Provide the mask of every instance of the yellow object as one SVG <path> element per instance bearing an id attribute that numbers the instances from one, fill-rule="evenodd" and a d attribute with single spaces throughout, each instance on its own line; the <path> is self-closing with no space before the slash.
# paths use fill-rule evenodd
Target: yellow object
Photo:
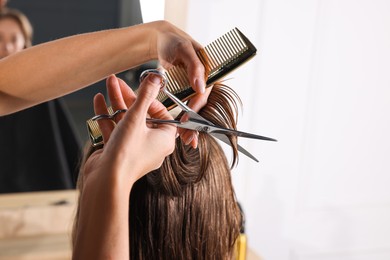
<path id="1" fill-rule="evenodd" d="M 236 246 L 237 254 L 236 260 L 246 260 L 247 243 L 247 239 L 246 234 L 242 233 L 241 233 L 238 238 L 236 242 Z"/>

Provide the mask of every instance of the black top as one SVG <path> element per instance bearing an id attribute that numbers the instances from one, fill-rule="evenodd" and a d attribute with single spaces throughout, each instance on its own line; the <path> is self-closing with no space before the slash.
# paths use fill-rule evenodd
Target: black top
<path id="1" fill-rule="evenodd" d="M 69 115 L 60 99 L 56 99 L 16 113 L 2 117 L 0 117 L 0 193 L 24 192 L 50 190 L 67 189 L 71 189 L 75 188 L 75 180 L 77 177 L 79 160 L 81 153 L 81 143 L 77 136 L 74 128 L 69 119 Z"/>

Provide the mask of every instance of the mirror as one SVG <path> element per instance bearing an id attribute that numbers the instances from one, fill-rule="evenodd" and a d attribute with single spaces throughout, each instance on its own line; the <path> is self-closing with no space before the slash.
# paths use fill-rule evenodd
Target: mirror
<path id="1" fill-rule="evenodd" d="M 95 94 L 99 92 L 105 93 L 105 82 L 101 81 L 92 86 L 58 99 L 21 112 L 6 118 L 0 118 L 9 125 L 3 129 L 2 149 L 6 166 L 2 168 L 1 175 L 0 193 L 47 191 L 74 189 L 77 176 L 82 147 L 89 141 L 85 121 L 94 115 L 92 101 Z M 34 30 L 33 45 L 68 36 L 82 33 L 120 27 L 142 23 L 140 4 L 138 0 L 117 0 L 113 1 L 95 0 L 78 1 L 74 0 L 64 1 L 38 0 L 34 1 L 12 0 L 7 3 L 7 7 L 19 10 L 25 14 L 30 21 Z M 138 78 L 137 74 L 141 68 L 135 68 L 118 75 L 134 88 L 138 87 Z M 152 63 L 144 66 L 157 66 Z"/>

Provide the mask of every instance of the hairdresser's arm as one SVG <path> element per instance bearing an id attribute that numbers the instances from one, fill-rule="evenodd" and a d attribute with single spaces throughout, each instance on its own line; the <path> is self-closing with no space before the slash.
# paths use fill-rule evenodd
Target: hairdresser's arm
<path id="1" fill-rule="evenodd" d="M 152 60 L 158 59 L 163 66 L 168 69 L 172 65 L 183 64 L 187 69 L 191 84 L 198 93 L 204 88 L 204 69 L 195 52 L 202 47 L 184 32 L 165 21 L 159 21 L 126 28 L 116 29 L 78 35 L 61 39 L 32 47 L 19 53 L 0 60 L 0 116 L 18 111 L 45 101 L 62 96 L 75 91 L 98 81 L 108 76 Z M 205 103 L 205 99 L 201 102 Z"/>
<path id="2" fill-rule="evenodd" d="M 150 128 L 146 123 L 147 113 L 152 118 L 173 119 L 165 107 L 155 99 L 160 86 L 160 78 L 154 75 L 150 75 L 142 82 L 137 98 L 122 80 L 118 80 L 114 75 L 108 78 L 108 88 L 111 104 L 114 110 L 129 108 L 128 112 L 121 114 L 115 118 L 117 125 L 109 120 L 102 120 L 98 122 L 103 134 L 104 146 L 103 150 L 99 150 L 90 156 L 85 164 L 84 189 L 81 194 L 79 220 L 75 248 L 73 254 L 73 259 L 129 259 L 129 199 L 131 189 L 134 183 L 145 174 L 159 167 L 166 156 L 174 150 L 176 127 L 167 124 L 158 126 L 158 128 Z M 94 104 L 96 114 L 106 114 L 107 110 L 103 95 L 99 94 L 95 97 Z"/>

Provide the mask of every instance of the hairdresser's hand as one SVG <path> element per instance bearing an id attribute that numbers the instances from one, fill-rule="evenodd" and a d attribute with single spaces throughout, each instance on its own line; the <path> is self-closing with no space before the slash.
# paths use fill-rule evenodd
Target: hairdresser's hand
<path id="1" fill-rule="evenodd" d="M 197 55 L 196 52 L 203 48 L 200 44 L 193 39 L 187 34 L 171 24 L 167 22 L 160 21 L 158 27 L 158 31 L 156 39 L 156 50 L 152 49 L 151 52 L 156 54 L 157 57 L 164 68 L 167 69 L 177 65 L 183 66 L 187 71 L 190 84 L 197 94 L 193 97 L 191 99 L 188 106 L 197 112 L 207 103 L 207 99 L 212 88 L 205 88 L 206 84 L 205 82 L 206 76 L 204 67 Z M 196 148 L 198 141 L 198 133 L 194 131 L 180 129 L 179 133 L 185 144 L 189 144 Z"/>
<path id="2" fill-rule="evenodd" d="M 165 21 L 158 21 L 156 25 L 157 32 L 154 41 L 156 42 L 151 46 L 155 46 L 156 49 L 152 48 L 151 50 L 152 56 L 157 57 L 161 64 L 165 69 L 169 69 L 174 66 L 178 65 L 184 67 L 187 71 L 190 84 L 197 93 L 205 93 L 205 70 L 203 65 L 195 52 L 203 48 L 203 47 L 182 30 Z"/>
<path id="3" fill-rule="evenodd" d="M 110 120 L 99 120 L 98 122 L 103 136 L 104 144 L 104 148 L 94 153 L 89 159 L 86 164 L 86 171 L 93 171 L 93 168 L 97 168 L 101 167 L 113 172 L 119 172 L 122 180 L 134 182 L 149 172 L 160 167 L 165 157 L 174 151 L 176 127 L 168 124 L 161 124 L 154 128 L 146 123 L 146 118 L 150 117 L 164 119 L 173 119 L 165 108 L 156 98 L 160 85 L 160 77 L 154 75 L 150 75 L 141 83 L 139 92 L 137 98 L 127 84 L 114 76 L 110 76 L 107 80 L 107 87 L 111 105 L 114 111 L 121 109 L 128 109 L 128 112 L 119 114 L 115 119 L 115 123 Z M 104 98 L 102 94 L 97 94 L 94 100 L 95 114 L 107 114 L 107 107 Z"/>

